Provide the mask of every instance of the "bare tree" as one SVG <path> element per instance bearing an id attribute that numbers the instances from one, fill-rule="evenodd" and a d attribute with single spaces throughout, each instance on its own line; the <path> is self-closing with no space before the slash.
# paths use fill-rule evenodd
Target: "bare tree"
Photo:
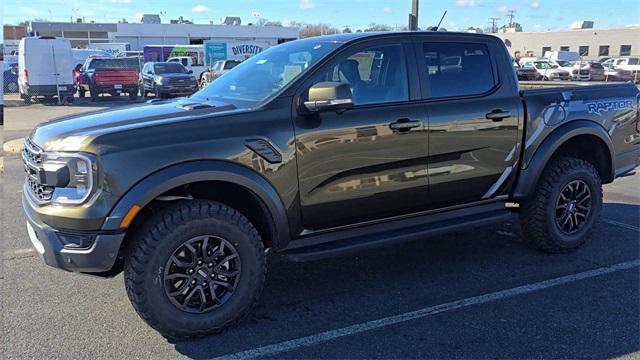
<path id="1" fill-rule="evenodd" d="M 370 23 L 364 30 L 366 32 L 374 32 L 387 31 L 391 31 L 392 29 L 393 28 L 387 25 L 374 23 Z"/>

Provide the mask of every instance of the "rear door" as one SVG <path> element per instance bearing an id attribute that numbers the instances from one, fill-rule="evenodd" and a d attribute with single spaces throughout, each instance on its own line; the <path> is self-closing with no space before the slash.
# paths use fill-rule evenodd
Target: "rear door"
<path id="1" fill-rule="evenodd" d="M 499 73 L 498 69 L 512 69 L 506 57 L 493 57 L 504 49 L 485 39 L 479 37 L 458 42 L 444 41 L 426 41 L 418 45 L 421 55 L 419 61 L 426 112 L 428 116 L 429 156 L 428 166 L 430 187 L 428 203 L 432 209 L 496 198 L 508 186 L 513 177 L 513 166 L 517 160 L 517 144 L 520 102 L 513 71 Z"/>
<path id="2" fill-rule="evenodd" d="M 323 229 L 417 212 L 425 208 L 428 188 L 426 171 L 427 137 L 425 130 L 426 115 L 417 104 L 419 89 L 416 70 L 412 47 L 395 40 L 391 42 L 377 40 L 340 52 L 302 87 L 299 97 L 303 100 L 312 84 L 324 81 L 338 81 L 346 83 L 352 88 L 354 108 L 343 112 L 328 111 L 306 115 L 294 108 L 294 119 L 302 224 L 305 229 Z"/>

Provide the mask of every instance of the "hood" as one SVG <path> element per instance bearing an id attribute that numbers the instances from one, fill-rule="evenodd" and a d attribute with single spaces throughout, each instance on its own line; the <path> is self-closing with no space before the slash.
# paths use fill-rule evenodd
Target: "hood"
<path id="1" fill-rule="evenodd" d="M 56 119 L 39 124 L 31 133 L 30 138 L 35 144 L 47 151 L 77 151 L 82 150 L 96 137 L 103 134 L 129 130 L 139 127 L 151 126 L 172 121 L 185 120 L 214 113 L 237 110 L 234 105 L 217 102 L 201 102 L 184 98 L 175 100 L 163 101 L 152 100 L 144 104 L 139 104 L 111 110 L 105 110 Z"/>

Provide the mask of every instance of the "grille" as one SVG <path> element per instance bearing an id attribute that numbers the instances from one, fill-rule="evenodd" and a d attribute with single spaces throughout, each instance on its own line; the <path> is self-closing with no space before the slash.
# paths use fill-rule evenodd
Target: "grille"
<path id="1" fill-rule="evenodd" d="M 580 70 L 580 75 L 589 75 L 589 70 Z"/>
<path id="2" fill-rule="evenodd" d="M 172 79 L 169 79 L 167 83 L 168 85 L 177 86 L 187 86 L 191 84 L 191 83 L 190 79 L 185 79 L 176 78 Z"/>
<path id="3" fill-rule="evenodd" d="M 25 141 L 24 148 L 22 152 L 22 156 L 26 177 L 25 182 L 30 195 L 36 200 L 41 203 L 51 202 L 51 200 L 54 189 L 53 187 L 44 186 L 41 184 L 40 175 L 42 171 L 41 167 L 43 160 L 43 151 L 28 138 Z"/>

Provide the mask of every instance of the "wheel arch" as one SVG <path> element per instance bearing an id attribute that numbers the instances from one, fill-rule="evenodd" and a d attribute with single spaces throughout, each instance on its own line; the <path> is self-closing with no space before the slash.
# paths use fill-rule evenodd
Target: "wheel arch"
<path id="1" fill-rule="evenodd" d="M 584 120 L 574 120 L 559 127 L 550 133 L 538 147 L 525 168 L 521 169 L 513 194 L 513 199 L 522 199 L 531 196 L 544 169 L 553 157 L 563 154 L 584 159 L 594 164 L 602 179 L 603 183 L 609 183 L 615 179 L 613 159 L 614 155 L 614 147 L 608 134 L 602 126 L 592 121 Z M 593 144 L 595 140 L 596 147 L 587 152 L 580 152 L 586 144 Z"/>
<path id="2" fill-rule="evenodd" d="M 271 245 L 277 249 L 284 248 L 290 240 L 289 224 L 286 209 L 278 193 L 268 180 L 258 173 L 241 165 L 224 161 L 218 161 L 200 160 L 174 165 L 154 173 L 139 182 L 124 195 L 113 208 L 103 224 L 102 229 L 108 231 L 120 230 L 120 223 L 130 209 L 135 205 L 143 209 L 160 196 L 174 189 L 191 184 L 213 182 L 232 184 L 243 189 L 252 194 L 259 200 L 270 217 L 269 226 Z"/>

